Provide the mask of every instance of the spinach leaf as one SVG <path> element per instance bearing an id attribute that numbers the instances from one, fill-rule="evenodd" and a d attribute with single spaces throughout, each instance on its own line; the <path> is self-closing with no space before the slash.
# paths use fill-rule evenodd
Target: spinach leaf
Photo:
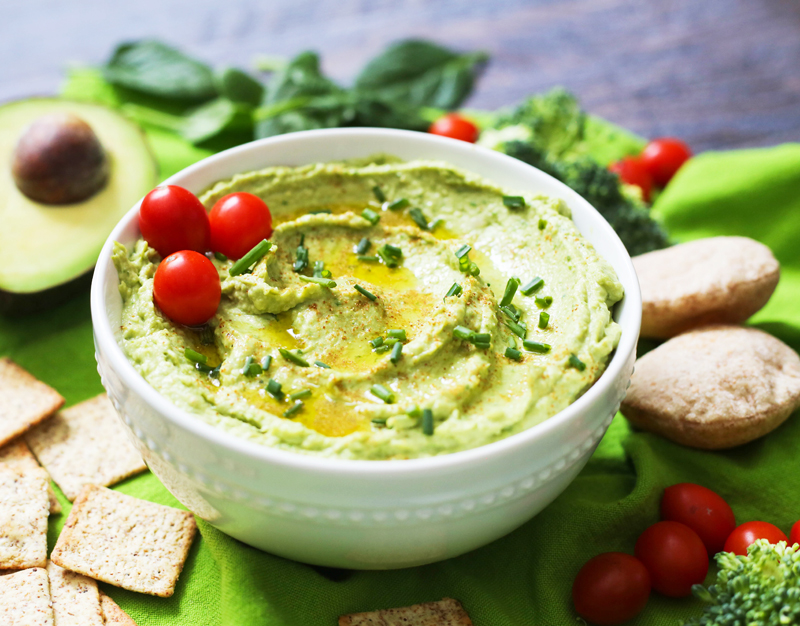
<path id="1" fill-rule="evenodd" d="M 220 95 L 229 100 L 234 102 L 248 104 L 254 107 L 259 105 L 263 97 L 264 92 L 264 88 L 262 84 L 245 72 L 235 68 L 228 67 L 219 72 L 215 76 L 215 80 L 216 88 Z"/>
<path id="2" fill-rule="evenodd" d="M 201 143 L 227 130 L 252 130 L 252 123 L 251 107 L 234 102 L 226 98 L 217 98 L 195 109 L 183 119 L 179 132 L 186 139 L 195 144 Z"/>
<path id="3" fill-rule="evenodd" d="M 417 40 L 404 40 L 392 45 L 365 66 L 356 80 L 355 85 L 358 90 L 380 93 L 384 100 L 400 102 L 412 107 L 432 107 L 444 109 L 455 109 L 470 95 L 477 73 L 489 57 L 483 52 L 459 54 L 427 41 Z"/>
<path id="4" fill-rule="evenodd" d="M 206 65 L 183 54 L 175 49 L 155 40 L 145 40 L 136 42 L 124 43 L 117 48 L 109 61 L 103 68 L 103 74 L 106 80 L 112 84 L 168 99 L 179 99 L 201 101 L 212 99 L 216 94 L 212 70 Z"/>

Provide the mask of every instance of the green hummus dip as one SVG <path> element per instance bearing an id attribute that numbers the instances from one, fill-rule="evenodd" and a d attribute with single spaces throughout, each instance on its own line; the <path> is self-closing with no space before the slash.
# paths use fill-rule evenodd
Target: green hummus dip
<path id="1" fill-rule="evenodd" d="M 444 454 L 473 448 L 510 436 L 551 417 L 577 399 L 600 375 L 621 334 L 609 310 L 624 294 L 612 268 L 577 231 L 562 200 L 524 195 L 524 205 L 490 182 L 440 162 L 401 162 L 387 156 L 356 162 L 317 164 L 298 168 L 278 167 L 238 175 L 211 188 L 200 199 L 209 208 L 222 196 L 243 190 L 262 197 L 270 207 L 276 225 L 270 251 L 246 274 L 230 277 L 231 261 L 212 260 L 219 271 L 223 296 L 217 314 L 205 329 L 189 329 L 168 321 L 153 304 L 153 277 L 161 256 L 140 239 L 131 251 L 118 243 L 113 254 L 124 302 L 120 344 L 137 370 L 156 390 L 196 418 L 254 442 L 285 450 L 341 459 L 406 459 Z M 523 287 L 539 276 L 544 284 L 528 296 L 518 289 L 506 311 L 499 308 L 509 279 L 518 276 Z M 313 275 L 315 262 L 322 262 L 337 286 L 328 287 L 300 279 Z M 184 355 L 187 347 L 207 356 L 212 373 L 201 371 Z M 386 243 L 402 251 L 391 268 L 378 253 Z M 456 251 L 471 245 L 468 260 L 481 271 L 462 271 Z M 308 266 L 295 272 L 298 245 L 308 251 Z M 550 349 L 526 347 L 512 328 Z M 401 350 L 392 345 L 391 330 L 406 332 Z M 375 224 L 363 217 L 365 207 L 381 217 Z M 365 237 L 370 246 L 360 257 L 355 250 Z M 265 364 L 264 357 L 272 357 L 267 372 L 248 364 Z M 355 289 L 357 284 L 375 299 Z"/>

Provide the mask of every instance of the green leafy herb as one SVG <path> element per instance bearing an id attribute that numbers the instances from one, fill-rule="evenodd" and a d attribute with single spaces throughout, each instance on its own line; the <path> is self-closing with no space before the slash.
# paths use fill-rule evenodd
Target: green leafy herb
<path id="1" fill-rule="evenodd" d="M 386 197 L 384 193 L 380 187 L 376 185 L 376 186 L 373 187 L 372 191 L 379 203 L 383 203 L 386 202 Z"/>
<path id="2" fill-rule="evenodd" d="M 457 338 L 469 341 L 475 333 L 470 329 L 461 325 L 457 325 L 453 330 L 453 335 Z"/>
<path id="3" fill-rule="evenodd" d="M 327 288 L 334 288 L 338 285 L 335 281 L 329 278 L 315 277 L 317 276 L 308 277 L 300 274 L 299 279 L 304 282 L 317 284 Z"/>
<path id="4" fill-rule="evenodd" d="M 522 196 L 503 196 L 502 200 L 504 205 L 508 208 L 512 210 L 518 210 L 526 208 L 526 202 Z"/>
<path id="5" fill-rule="evenodd" d="M 305 367 L 309 367 L 311 365 L 298 354 L 289 350 L 284 348 L 280 348 L 279 352 L 286 360 L 299 366 Z"/>
<path id="6" fill-rule="evenodd" d="M 453 283 L 453 284 L 448 291 L 444 297 L 460 296 L 464 289 L 457 283 Z"/>
<path id="7" fill-rule="evenodd" d="M 388 329 L 387 332 L 387 337 L 393 338 L 397 339 L 401 341 L 407 341 L 407 334 L 405 329 Z"/>
<path id="8" fill-rule="evenodd" d="M 370 392 L 375 396 L 383 401 L 387 404 L 392 404 L 396 401 L 396 397 L 394 393 L 389 389 L 383 385 L 379 384 L 373 384 L 370 389 Z"/>
<path id="9" fill-rule="evenodd" d="M 283 412 L 283 416 L 287 418 L 291 418 L 299 412 L 304 408 L 304 403 L 298 399 L 293 405 Z"/>
<path id="10" fill-rule="evenodd" d="M 184 352 L 185 357 L 190 361 L 195 363 L 206 364 L 208 360 L 208 357 L 189 348 L 186 348 Z"/>
<path id="11" fill-rule="evenodd" d="M 293 265 L 293 271 L 296 273 L 303 271 L 309 266 L 309 253 L 308 248 L 304 246 L 304 235 L 301 235 L 299 244 L 296 250 L 296 259 Z"/>
<path id="12" fill-rule="evenodd" d="M 227 67 L 216 73 L 214 80 L 217 92 L 222 96 L 233 102 L 238 103 L 246 104 L 254 107 L 259 105 L 263 97 L 264 89 L 263 85 L 248 74 L 236 68 Z"/>
<path id="13" fill-rule="evenodd" d="M 214 256 L 218 261 L 222 262 L 226 262 L 229 258 L 227 256 L 220 252 L 216 252 L 215 251 Z"/>
<path id="14" fill-rule="evenodd" d="M 392 211 L 402 210 L 410 205 L 410 201 L 405 198 L 400 198 L 388 203 L 387 208 Z"/>
<path id="15" fill-rule="evenodd" d="M 377 337 L 369 341 L 373 348 L 377 348 L 383 345 L 384 341 L 383 337 Z"/>
<path id="16" fill-rule="evenodd" d="M 364 237 L 359 242 L 355 248 L 356 255 L 365 255 L 371 246 L 371 242 L 368 238 Z"/>
<path id="17" fill-rule="evenodd" d="M 521 292 L 526 296 L 530 296 L 540 290 L 544 285 L 544 280 L 539 277 L 535 277 L 528 283 L 521 288 Z"/>
<path id="18" fill-rule="evenodd" d="M 400 360 L 402 353 L 403 343 L 398 341 L 392 348 L 390 357 L 390 361 L 395 364 Z"/>
<path id="19" fill-rule="evenodd" d="M 375 255 L 357 255 L 357 260 L 364 262 L 378 262 L 380 259 L 380 257 Z"/>
<path id="20" fill-rule="evenodd" d="M 380 354 L 381 353 L 387 352 L 391 350 L 391 347 L 388 345 L 382 345 L 375 348 L 374 347 L 373 352 Z"/>
<path id="21" fill-rule="evenodd" d="M 523 340 L 523 346 L 525 350 L 536 353 L 543 354 L 548 353 L 551 349 L 551 345 L 531 340 Z"/>
<path id="22" fill-rule="evenodd" d="M 541 218 L 538 221 L 538 229 L 543 231 L 546 227 L 548 222 L 545 219 Z"/>
<path id="23" fill-rule="evenodd" d="M 568 365 L 580 371 L 584 371 L 586 368 L 586 364 L 582 361 L 574 354 L 570 354 L 568 361 Z"/>
<path id="24" fill-rule="evenodd" d="M 266 355 L 268 356 L 263 357 L 261 361 L 261 367 L 264 372 L 268 371 L 272 363 L 273 357 L 270 355 Z"/>
<path id="25" fill-rule="evenodd" d="M 428 222 L 423 213 L 421 209 L 417 208 L 413 208 L 408 211 L 409 215 L 416 224 L 423 230 L 429 230 Z"/>
<path id="26" fill-rule="evenodd" d="M 517 322 L 509 320 L 505 322 L 506 326 L 517 336 L 524 340 L 527 335 L 527 328 L 525 324 L 521 322 Z"/>
<path id="27" fill-rule="evenodd" d="M 434 431 L 434 426 L 433 413 L 431 409 L 425 408 L 422 412 L 422 429 L 423 433 L 427 436 L 433 435 Z"/>
<path id="28" fill-rule="evenodd" d="M 512 304 L 508 306 L 499 306 L 500 310 L 507 316 L 515 322 L 519 321 L 521 316 L 521 312 L 515 308 Z"/>
<path id="29" fill-rule="evenodd" d="M 504 294 L 500 302 L 500 307 L 505 307 L 510 305 L 520 285 L 520 279 L 515 277 L 510 277 L 505 288 Z"/>
<path id="30" fill-rule="evenodd" d="M 258 363 L 254 362 L 254 358 L 252 356 L 248 356 L 242 369 L 242 374 L 247 377 L 254 377 L 260 375 L 262 372 L 262 367 Z"/>
<path id="31" fill-rule="evenodd" d="M 380 215 L 371 209 L 370 208 L 366 208 L 362 211 L 361 216 L 368 221 L 373 225 L 376 225 L 380 220 Z"/>
<path id="32" fill-rule="evenodd" d="M 229 275 L 233 277 L 245 273 L 245 271 L 262 259 L 273 246 L 270 242 L 264 239 L 255 246 L 247 253 L 233 264 L 229 270 Z"/>
<path id="33" fill-rule="evenodd" d="M 291 393 L 288 396 L 290 400 L 300 400 L 305 399 L 311 397 L 312 393 L 311 389 L 304 389 Z"/>
<path id="34" fill-rule="evenodd" d="M 469 244 L 464 244 L 455 251 L 455 256 L 460 260 L 468 255 L 472 248 Z"/>
<path id="35" fill-rule="evenodd" d="M 535 303 L 537 307 L 544 309 L 548 308 L 552 304 L 553 300 L 553 296 L 547 296 L 543 297 L 539 297 L 535 298 Z"/>
<path id="36" fill-rule="evenodd" d="M 383 261 L 387 267 L 392 268 L 398 267 L 403 256 L 402 249 L 387 243 L 378 248 L 377 253 Z"/>
<path id="37" fill-rule="evenodd" d="M 520 361 L 522 360 L 522 353 L 518 350 L 512 347 L 507 347 L 505 350 L 505 356 L 513 360 Z"/>
<path id="38" fill-rule="evenodd" d="M 548 327 L 550 316 L 547 312 L 543 311 L 539 314 L 538 324 L 538 328 L 542 329 L 546 329 Z"/>
<path id="39" fill-rule="evenodd" d="M 360 286 L 361 285 L 356 284 L 355 286 L 354 284 L 354 289 L 366 297 L 370 300 L 373 301 L 377 300 L 377 296 L 376 296 L 367 290 Z"/>
<path id="40" fill-rule="evenodd" d="M 325 369 L 330 369 L 332 368 L 328 365 L 318 360 L 317 359 L 314 363 L 316 366 Z"/>
<path id="41" fill-rule="evenodd" d="M 278 382 L 271 378 L 268 382 L 266 389 L 268 393 L 278 400 L 282 400 L 285 394 L 282 390 L 282 385 Z"/>

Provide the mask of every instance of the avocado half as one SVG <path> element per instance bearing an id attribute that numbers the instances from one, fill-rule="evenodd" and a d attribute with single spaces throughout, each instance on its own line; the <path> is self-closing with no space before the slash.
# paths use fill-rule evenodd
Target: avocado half
<path id="1" fill-rule="evenodd" d="M 38 98 L 13 102 L 0 107 L 0 312 L 8 314 L 31 312 L 56 305 L 90 284 L 92 271 L 105 240 L 121 218 L 137 201 L 158 183 L 158 168 L 141 128 L 113 110 L 103 106 L 57 99 Z M 52 113 L 71 113 L 85 121 L 97 136 L 108 160 L 108 174 L 106 184 L 97 192 L 83 201 L 65 205 L 50 205 L 31 200 L 18 189 L 11 171 L 16 144 L 27 127 L 37 119 Z"/>

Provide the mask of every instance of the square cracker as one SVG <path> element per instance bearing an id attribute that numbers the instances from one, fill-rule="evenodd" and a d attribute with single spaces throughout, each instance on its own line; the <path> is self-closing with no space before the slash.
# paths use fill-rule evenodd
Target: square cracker
<path id="1" fill-rule="evenodd" d="M 0 363 L 0 447 L 34 425 L 48 417 L 64 404 L 64 398 L 53 389 L 35 378 L 8 358 L 1 358 Z"/>
<path id="2" fill-rule="evenodd" d="M 54 615 L 50 595 L 48 578 L 46 570 L 42 568 L 31 568 L 0 577 L 0 623 L 11 626 L 54 626 Z"/>
<path id="3" fill-rule="evenodd" d="M 48 479 L 47 473 L 41 468 L 18 469 L 5 465 L 0 468 L 0 569 L 21 569 L 46 566 L 47 549 L 47 526 L 49 510 L 49 501 L 47 493 Z"/>
<path id="4" fill-rule="evenodd" d="M 106 626 L 137 626 L 133 619 L 119 607 L 113 599 L 101 592 L 100 597 L 101 606 Z"/>
<path id="5" fill-rule="evenodd" d="M 71 502 L 75 499 L 83 486 L 87 484 L 109 486 L 146 469 L 141 457 L 129 440 L 112 404 L 106 395 L 102 394 L 58 413 L 26 434 L 26 440 L 33 452 Z"/>
<path id="6" fill-rule="evenodd" d="M 52 561 L 63 567 L 101 581 L 133 591 L 164 597 L 172 596 L 196 530 L 196 523 L 191 513 L 131 497 L 96 485 L 86 485 L 76 500 L 51 555 Z"/>
<path id="7" fill-rule="evenodd" d="M 473 626 L 469 616 L 458 601 L 450 598 L 445 598 L 439 601 L 425 603 L 406 607 L 389 609 L 346 615 L 339 618 L 339 626 Z"/>
<path id="8" fill-rule="evenodd" d="M 76 573 L 64 569 L 50 561 L 47 566 L 53 610 L 57 626 L 104 626 L 98 589 L 96 581 Z"/>
<path id="9" fill-rule="evenodd" d="M 39 464 L 27 445 L 22 439 L 17 439 L 0 448 L 0 464 L 4 464 L 23 469 L 26 468 L 40 468 Z M 51 514 L 61 512 L 62 508 L 50 484 L 48 482 L 48 494 Z"/>

